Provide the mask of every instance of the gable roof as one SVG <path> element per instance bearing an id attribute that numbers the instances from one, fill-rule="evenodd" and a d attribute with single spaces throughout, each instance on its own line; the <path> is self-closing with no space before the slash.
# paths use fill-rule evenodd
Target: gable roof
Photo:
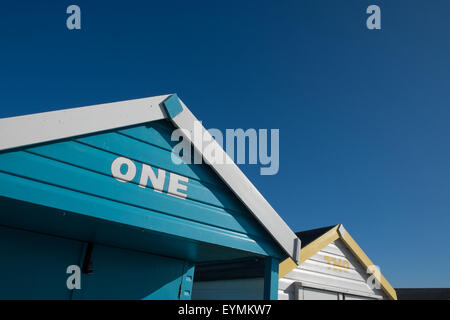
<path id="1" fill-rule="evenodd" d="M 0 119 L 0 152 L 17 148 L 115 129 L 142 124 L 163 119 L 170 119 L 175 127 L 191 132 L 186 137 L 221 179 L 247 208 L 293 261 L 298 261 L 300 250 L 300 240 L 270 205 L 216 141 L 212 138 L 207 130 L 201 125 L 202 134 L 208 137 L 213 144 L 219 156 L 226 160 L 223 165 L 215 163 L 203 153 L 202 146 L 193 138 L 194 124 L 198 121 L 176 94 L 117 102 L 27 115 Z"/>
<path id="2" fill-rule="evenodd" d="M 345 229 L 342 224 L 338 224 L 338 225 L 315 229 L 296 233 L 302 241 L 300 264 L 307 260 L 334 241 L 340 239 L 357 259 L 366 269 L 374 264 Z M 397 300 L 396 292 L 380 272 L 379 278 L 374 272 L 374 275 L 380 284 L 383 291 L 392 299 Z M 279 278 L 281 278 L 298 266 L 289 258 L 280 263 L 279 270 Z"/>
<path id="3" fill-rule="evenodd" d="M 326 233 L 336 226 L 334 225 L 331 226 L 314 229 L 298 232 L 296 232 L 296 234 L 301 240 L 301 246 L 302 248 L 308 245 L 312 242 Z"/>

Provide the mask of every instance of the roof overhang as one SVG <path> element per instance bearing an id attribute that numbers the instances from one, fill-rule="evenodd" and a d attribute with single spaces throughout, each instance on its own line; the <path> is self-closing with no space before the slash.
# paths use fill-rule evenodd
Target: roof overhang
<path id="1" fill-rule="evenodd" d="M 137 125 L 164 119 L 170 119 L 174 126 L 192 133 L 197 119 L 177 96 L 173 94 L 118 102 L 34 114 L 0 119 L 0 151 L 4 151 L 22 147 L 120 128 Z M 301 244 L 299 239 L 256 188 L 233 161 L 226 161 L 222 164 L 218 164 L 211 161 L 194 139 L 190 140 L 192 134 L 185 137 L 191 141 L 194 148 L 203 155 L 204 159 L 261 224 L 289 257 L 293 261 L 299 262 Z M 229 160 L 228 155 L 212 137 L 210 142 L 215 144 L 215 148 L 225 159 Z M 209 132 L 201 125 L 202 133 L 210 137 Z"/>

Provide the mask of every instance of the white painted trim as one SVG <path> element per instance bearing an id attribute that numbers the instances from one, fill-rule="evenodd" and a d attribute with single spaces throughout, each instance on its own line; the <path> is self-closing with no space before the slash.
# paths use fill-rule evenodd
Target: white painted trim
<path id="1" fill-rule="evenodd" d="M 230 159 L 228 155 L 216 141 L 211 137 L 207 140 L 216 145 L 213 148 L 217 151 L 216 158 L 225 159 L 224 163 L 212 163 L 210 165 L 224 182 L 255 216 L 258 220 L 292 259 L 298 263 L 300 254 L 300 241 L 296 235 L 276 212 L 267 201 L 234 162 Z M 199 121 L 190 111 L 183 102 L 179 99 L 183 107 L 183 111 L 171 119 L 175 126 L 190 132 L 191 137 L 194 136 L 194 124 Z M 198 146 L 194 138 L 191 142 L 198 152 L 202 153 L 202 146 Z M 203 126 L 201 127 L 203 135 L 210 136 L 209 132 Z M 205 162 L 210 163 L 213 161 L 203 154 Z"/>
<path id="2" fill-rule="evenodd" d="M 133 125 L 163 119 L 167 117 L 165 111 L 161 106 L 161 102 L 165 100 L 170 95 L 164 95 L 155 97 L 102 104 L 84 107 L 61 110 L 0 119 L 0 151 L 25 146 L 56 140 Z"/>
<path id="3" fill-rule="evenodd" d="M 167 118 L 166 112 L 162 102 L 172 95 L 163 95 L 154 97 L 103 104 L 28 115 L 23 116 L 0 119 L 0 151 L 31 145 L 129 126 L 136 125 Z M 214 170 L 244 204 L 248 208 L 274 239 L 294 261 L 298 263 L 300 252 L 300 240 L 270 205 L 232 160 L 231 163 L 211 165 Z M 172 121 L 176 127 L 193 132 L 194 124 L 197 119 L 180 99 L 183 111 L 174 117 Z M 224 156 L 228 157 L 225 151 L 213 140 L 218 146 L 217 150 L 222 152 Z M 209 134 L 206 129 L 202 126 L 203 133 Z M 195 144 L 195 141 L 191 141 L 195 148 L 201 152 Z"/>

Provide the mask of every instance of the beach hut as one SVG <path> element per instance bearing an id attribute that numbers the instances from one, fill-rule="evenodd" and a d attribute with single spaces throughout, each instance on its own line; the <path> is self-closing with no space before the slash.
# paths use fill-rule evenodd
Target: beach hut
<path id="1" fill-rule="evenodd" d="M 278 298 L 282 300 L 344 300 L 397 299 L 396 292 L 381 273 L 379 267 L 373 263 L 346 230 L 341 224 L 296 233 L 301 240 L 302 247 L 301 251 L 300 264 L 298 265 L 288 258 L 280 263 Z M 260 292 L 263 285 L 264 262 L 260 259 L 256 258 L 224 263 L 210 263 L 199 265 L 196 270 L 196 279 L 194 284 L 193 299 L 230 299 L 234 297 L 241 299 L 262 299 Z"/>
<path id="2" fill-rule="evenodd" d="M 279 263 L 289 257 L 295 261 L 299 259 L 300 243 L 298 238 L 234 163 L 212 163 L 197 141 L 192 138 L 197 120 L 180 99 L 174 94 L 0 119 L 0 299 L 191 299 L 195 266 L 200 263 L 226 261 L 248 258 L 258 258 L 264 261 L 262 298 L 277 299 Z M 181 138 L 189 143 L 193 155 L 205 160 L 199 164 L 187 163 L 173 154 L 172 149 L 180 141 L 172 141 L 172 132 L 182 129 Z M 216 152 L 226 157 L 222 148 L 212 139 Z M 200 125 L 200 134 L 208 136 L 208 132 Z"/>

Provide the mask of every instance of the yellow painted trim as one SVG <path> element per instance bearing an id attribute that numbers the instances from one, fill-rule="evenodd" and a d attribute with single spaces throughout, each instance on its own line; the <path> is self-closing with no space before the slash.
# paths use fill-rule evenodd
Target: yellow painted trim
<path id="1" fill-rule="evenodd" d="M 299 264 L 300 264 L 309 259 L 319 251 L 326 247 L 330 243 L 338 239 L 339 235 L 337 231 L 339 226 L 337 225 L 321 236 L 301 249 L 300 256 Z M 279 266 L 279 278 L 283 277 L 298 266 L 291 258 L 287 258 L 287 259 L 281 262 Z"/>
<path id="2" fill-rule="evenodd" d="M 287 258 L 279 264 L 279 278 L 281 278 L 297 267 L 297 265 L 291 258 Z"/>
<path id="3" fill-rule="evenodd" d="M 339 235 L 337 231 L 339 226 L 338 224 L 320 237 L 310 243 L 301 250 L 300 259 L 300 264 L 307 260 L 313 256 L 318 252 L 324 248 L 329 244 L 339 238 Z"/>
<path id="4" fill-rule="evenodd" d="M 340 237 L 350 250 L 358 259 L 362 263 L 366 269 L 370 266 L 374 264 L 370 259 L 351 236 L 348 232 L 344 232 Z M 377 279 L 381 285 L 384 292 L 393 300 L 397 300 L 397 296 L 395 290 L 384 277 L 380 272 L 380 277 Z M 373 275 L 376 277 L 376 274 Z"/>
<path id="5" fill-rule="evenodd" d="M 357 258 L 362 265 L 366 268 L 374 264 L 345 229 L 342 233 L 338 230 L 343 226 L 340 224 L 331 229 L 320 237 L 301 249 L 299 265 L 301 264 L 334 241 L 341 239 L 344 243 Z M 283 277 L 297 267 L 297 265 L 290 257 L 280 263 L 279 268 L 279 278 Z M 384 292 L 393 300 L 397 300 L 396 292 L 380 272 L 380 279 L 377 278 Z"/>

